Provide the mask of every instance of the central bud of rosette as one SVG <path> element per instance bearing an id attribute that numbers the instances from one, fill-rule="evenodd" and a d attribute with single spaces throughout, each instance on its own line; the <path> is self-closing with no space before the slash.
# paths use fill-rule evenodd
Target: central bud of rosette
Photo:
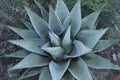
<path id="1" fill-rule="evenodd" d="M 60 34 L 62 35 L 58 35 L 53 32 L 49 32 L 49 41 L 48 41 L 40 48 L 43 50 L 46 52 L 47 52 L 51 59 L 58 61 L 62 60 L 66 60 L 67 59 L 79 57 L 91 51 L 91 49 L 86 47 L 82 42 L 78 40 L 71 36 L 71 27 L 67 27 L 69 28 L 67 29 L 62 33 Z"/>
<path id="2" fill-rule="evenodd" d="M 74 45 L 73 46 L 72 39 L 70 37 L 70 28 L 69 26 L 68 31 L 67 29 L 65 33 L 61 35 L 57 35 L 53 32 L 49 32 L 49 41 L 44 44 L 41 48 L 42 49 L 49 54 L 50 57 L 55 60 L 64 60 L 69 58 L 68 55 L 70 55 L 72 53 Z"/>

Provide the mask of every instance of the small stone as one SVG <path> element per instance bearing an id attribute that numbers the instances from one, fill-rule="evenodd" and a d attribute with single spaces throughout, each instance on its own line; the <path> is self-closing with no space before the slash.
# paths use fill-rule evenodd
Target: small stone
<path id="1" fill-rule="evenodd" d="M 117 57 L 116 54 L 111 55 L 113 56 L 113 60 L 116 61 L 117 61 Z"/>

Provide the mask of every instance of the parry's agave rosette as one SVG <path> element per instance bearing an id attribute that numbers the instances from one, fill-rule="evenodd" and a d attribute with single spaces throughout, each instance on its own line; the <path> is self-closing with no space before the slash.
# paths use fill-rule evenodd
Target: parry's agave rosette
<path id="1" fill-rule="evenodd" d="M 89 66 L 90 68 L 101 69 L 113 69 L 120 70 L 120 67 L 111 63 L 110 61 L 101 57 L 94 53 L 104 50 L 113 44 L 117 42 L 118 41 L 110 40 L 100 40 L 101 38 L 105 33 L 108 29 L 102 29 L 96 30 L 95 25 L 96 25 L 96 21 L 100 13 L 100 11 L 93 12 L 93 13 L 89 15 L 84 18 L 81 18 L 81 9 L 80 0 L 77 1 L 75 5 L 71 11 L 69 11 L 63 0 L 57 0 L 57 4 L 55 10 L 50 5 L 49 8 L 49 13 L 36 1 L 35 0 L 36 5 L 40 8 L 42 16 L 42 17 L 39 16 L 28 8 L 29 7 L 25 7 L 25 9 L 30 19 L 31 23 L 28 22 L 23 20 L 22 21 L 26 26 L 29 29 L 23 29 L 12 27 L 8 27 L 22 37 L 24 39 L 18 40 L 9 40 L 9 43 L 10 42 L 23 48 L 23 49 L 5 56 L 8 57 L 12 57 L 21 58 L 23 59 L 9 70 L 23 69 L 27 69 L 26 70 L 18 79 L 22 79 L 37 75 L 39 74 L 40 75 L 38 80 L 89 80 L 93 80 L 93 76 L 89 70 Z"/>

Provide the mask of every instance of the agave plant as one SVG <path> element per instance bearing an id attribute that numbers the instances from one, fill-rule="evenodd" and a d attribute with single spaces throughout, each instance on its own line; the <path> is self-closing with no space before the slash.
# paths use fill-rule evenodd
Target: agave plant
<path id="1" fill-rule="evenodd" d="M 25 8 L 30 19 L 31 23 L 24 20 L 21 21 L 26 25 L 27 29 L 22 29 L 14 27 L 8 27 L 22 37 L 24 39 L 18 40 L 9 40 L 9 43 L 10 42 L 23 48 L 23 49 L 5 56 L 8 57 L 12 57 L 21 58 L 23 59 L 9 70 L 23 69 L 26 70 L 18 79 L 21 80 L 25 78 L 26 78 L 40 74 L 39 79 L 40 80 L 93 80 L 93 76 L 91 70 L 90 72 L 89 68 L 102 69 L 113 69 L 120 70 L 120 67 L 111 63 L 110 61 L 101 57 L 94 53 L 104 50 L 113 44 L 117 43 L 117 41 L 113 40 L 100 40 L 101 38 L 105 33 L 108 29 L 104 29 L 96 30 L 96 21 L 100 13 L 100 11 L 93 12 L 93 13 L 89 15 L 84 18 L 81 18 L 81 9 L 80 0 L 77 1 L 75 5 L 71 11 L 69 11 L 63 0 L 57 0 L 57 2 L 55 10 L 50 5 L 49 8 L 49 13 L 36 1 L 35 0 L 36 5 L 40 8 L 42 16 L 42 17 L 39 16 L 28 8 L 29 7 L 25 7 Z"/>

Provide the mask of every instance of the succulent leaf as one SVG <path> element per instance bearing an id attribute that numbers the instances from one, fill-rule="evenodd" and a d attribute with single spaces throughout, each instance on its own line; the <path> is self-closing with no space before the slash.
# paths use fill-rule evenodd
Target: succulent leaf
<path id="1" fill-rule="evenodd" d="M 69 11 L 63 0 L 57 0 L 57 3 L 55 11 L 62 23 L 63 23 L 65 19 L 69 16 Z"/>
<path id="2" fill-rule="evenodd" d="M 111 69 L 120 70 L 120 67 L 117 65 L 115 65 L 108 60 L 101 57 L 93 53 L 91 53 L 84 55 L 84 57 L 83 58 L 87 65 L 92 68 L 99 69 Z"/>
<path id="3" fill-rule="evenodd" d="M 88 67 L 85 62 L 84 62 L 82 58 L 79 58 L 79 59 L 75 61 L 70 61 L 72 62 L 69 68 L 68 69 L 71 74 L 78 80 L 93 80 L 93 79 L 89 71 Z"/>
<path id="4" fill-rule="evenodd" d="M 64 31 L 62 32 L 66 31 L 66 30 L 71 24 L 70 14 L 65 20 L 63 24 L 64 28 Z"/>
<path id="5" fill-rule="evenodd" d="M 68 52 L 72 49 L 72 45 L 71 34 L 71 27 L 69 27 L 65 34 L 65 35 L 62 41 L 62 45 L 65 49 L 67 53 Z"/>
<path id="6" fill-rule="evenodd" d="M 74 36 L 80 31 L 81 25 L 81 9 L 80 0 L 78 0 L 74 7 L 70 13 L 71 27 L 72 35 Z"/>
<path id="7" fill-rule="evenodd" d="M 48 13 L 37 0 L 34 0 L 35 4 L 39 7 L 41 11 L 42 17 L 47 23 L 49 19 L 49 14 Z"/>
<path id="8" fill-rule="evenodd" d="M 10 69 L 10 70 L 21 69 L 28 68 L 39 67 L 48 65 L 50 61 L 49 60 L 47 57 L 39 56 L 41 55 L 37 56 L 39 55 L 37 54 L 32 53 L 30 54 L 25 58 L 13 67 L 11 68 Z"/>
<path id="9" fill-rule="evenodd" d="M 97 11 L 95 12 L 94 12 L 91 14 L 82 19 L 82 24 L 81 25 L 82 27 L 86 27 L 92 30 L 95 29 L 95 24 L 99 15 L 101 11 Z"/>
<path id="10" fill-rule="evenodd" d="M 49 67 L 44 67 L 42 70 L 42 71 L 39 77 L 39 80 L 52 80 L 51 73 L 50 75 Z"/>
<path id="11" fill-rule="evenodd" d="M 40 49 L 40 45 L 41 47 L 44 43 L 44 40 L 40 39 L 29 39 L 25 40 L 10 40 L 8 41 L 23 48 L 27 50 L 41 55 L 46 55 L 44 56 L 48 55 Z"/>
<path id="12" fill-rule="evenodd" d="M 31 53 L 23 49 L 21 50 L 19 50 L 10 54 L 4 56 L 4 57 L 8 57 L 21 58 L 26 58 L 24 57 L 28 56 L 29 53 Z"/>
<path id="13" fill-rule="evenodd" d="M 78 0 L 74 7 L 70 13 L 70 14 L 65 20 L 63 24 L 63 25 L 65 28 L 63 29 L 67 29 L 69 26 L 70 24 L 71 26 L 71 32 L 72 34 L 70 35 L 74 36 L 80 31 L 81 25 L 81 9 L 80 0 Z"/>
<path id="14" fill-rule="evenodd" d="M 51 32 L 49 32 L 49 35 L 51 40 L 52 46 L 60 46 L 60 39 L 55 33 Z"/>
<path id="15" fill-rule="evenodd" d="M 35 30 L 41 38 L 46 39 L 48 36 L 48 28 L 49 30 L 48 25 L 46 22 L 47 21 L 45 21 L 36 14 L 29 9 L 30 8 L 25 7 L 26 10 L 30 19 L 33 26 Z"/>
<path id="16" fill-rule="evenodd" d="M 48 42 L 46 43 L 42 46 L 40 47 L 43 48 L 47 48 L 51 46 L 51 44 L 52 43 Z"/>
<path id="17" fill-rule="evenodd" d="M 66 56 L 66 58 L 72 58 L 79 57 L 86 54 L 91 51 L 91 49 L 85 46 L 82 42 L 75 40 L 74 42 L 73 40 L 74 48 L 75 48 L 70 55 Z"/>
<path id="18" fill-rule="evenodd" d="M 76 38 L 84 43 L 87 47 L 91 48 L 95 47 L 95 46 L 100 39 L 105 33 L 108 29 L 106 28 L 107 29 L 95 30 L 83 30 L 78 33 Z"/>
<path id="19" fill-rule="evenodd" d="M 49 12 L 49 22 L 50 28 L 54 33 L 58 35 L 62 32 L 63 32 L 63 26 L 59 18 L 56 14 L 52 7 L 50 5 L 49 7 L 50 11 Z"/>
<path id="20" fill-rule="evenodd" d="M 70 61 L 70 60 L 66 61 L 60 62 L 57 63 L 53 61 L 50 62 L 49 67 L 52 78 L 52 80 L 61 80 L 61 79 L 65 73 L 68 67 L 69 67 Z"/>
<path id="21" fill-rule="evenodd" d="M 61 47 L 49 47 L 45 48 L 41 48 L 50 54 L 54 59 L 59 59 L 63 58 L 64 54 L 64 49 Z"/>
<path id="22" fill-rule="evenodd" d="M 30 30 L 34 30 L 34 29 L 31 23 L 27 21 L 23 20 L 25 19 L 20 19 L 25 26 Z"/>
<path id="23" fill-rule="evenodd" d="M 97 44 L 94 49 L 96 50 L 94 51 L 100 52 L 115 44 L 118 43 L 119 40 L 100 40 Z"/>
<path id="24" fill-rule="evenodd" d="M 9 27 L 9 29 L 10 29 L 16 33 L 20 36 L 25 39 L 32 38 L 39 38 L 39 37 L 35 31 L 31 30 L 24 29 L 12 27 Z"/>
<path id="25" fill-rule="evenodd" d="M 16 80 L 23 80 L 23 79 L 35 76 L 41 73 L 41 67 L 40 69 L 32 68 L 33 69 L 28 69 Z"/>

